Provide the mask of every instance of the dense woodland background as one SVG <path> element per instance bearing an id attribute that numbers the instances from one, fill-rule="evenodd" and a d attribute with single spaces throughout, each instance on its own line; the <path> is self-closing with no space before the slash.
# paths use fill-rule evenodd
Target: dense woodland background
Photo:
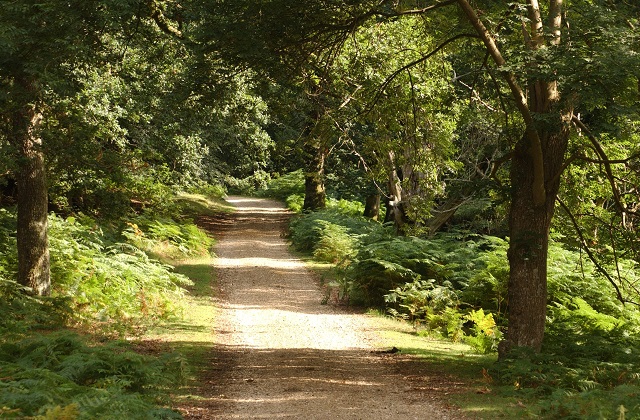
<path id="1" fill-rule="evenodd" d="M 231 192 L 282 198 L 297 214 L 289 230 L 294 247 L 334 266 L 331 285 L 339 302 L 378 308 L 415 324 L 416 331 L 466 342 L 483 353 L 499 352 L 494 379 L 540 402 L 532 412 L 551 417 L 640 418 L 639 312 L 640 297 L 638 219 L 640 207 L 640 80 L 640 6 L 631 0 L 425 1 L 244 1 L 174 0 L 48 1 L 13 0 L 0 2 L 0 374 L 0 412 L 4 416 L 55 416 L 57 412 L 86 417 L 108 412 L 116 416 L 145 411 L 163 418 L 178 414 L 160 407 L 155 394 L 174 359 L 151 363 L 116 340 L 102 348 L 66 328 L 95 329 L 122 337 L 179 314 L 180 301 L 191 281 L 165 263 L 192 255 L 206 255 L 212 241 L 195 224 L 208 200 Z"/>

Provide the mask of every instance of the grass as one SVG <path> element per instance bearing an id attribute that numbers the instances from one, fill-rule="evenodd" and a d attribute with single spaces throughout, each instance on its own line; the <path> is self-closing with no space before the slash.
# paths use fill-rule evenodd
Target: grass
<path id="1" fill-rule="evenodd" d="M 202 398 L 198 395 L 198 390 L 201 384 L 203 374 L 212 363 L 211 357 L 214 343 L 213 328 L 217 312 L 213 299 L 213 288 L 214 280 L 212 268 L 212 257 L 201 257 L 172 262 L 176 271 L 190 278 L 195 283 L 190 288 L 183 301 L 185 309 L 180 319 L 165 323 L 147 332 L 145 336 L 141 338 L 141 343 L 152 343 L 160 352 L 178 354 L 183 364 L 185 381 L 181 386 L 173 388 L 171 398 L 175 407 L 186 401 L 194 401 Z"/>
<path id="2" fill-rule="evenodd" d="M 212 352 L 214 340 L 213 329 L 217 311 L 213 298 L 214 294 L 215 278 L 213 268 L 214 256 L 208 255 L 182 259 L 172 259 L 170 255 L 158 255 L 162 261 L 173 266 L 174 271 L 189 278 L 194 283 L 187 290 L 182 302 L 184 310 L 179 318 L 163 323 L 148 331 L 141 339 L 142 343 L 152 343 L 159 351 L 179 354 L 184 363 L 186 381 L 179 387 L 174 388 L 172 396 L 175 405 L 188 400 L 192 401 L 202 399 L 196 394 L 203 373 L 211 363 Z M 208 198 L 198 194 L 189 194 L 183 193 L 179 198 L 183 213 L 194 218 L 201 216 L 214 216 L 221 213 L 231 213 L 234 209 L 221 200 Z"/>
<path id="3" fill-rule="evenodd" d="M 469 417 L 478 419 L 517 418 L 535 417 L 528 407 L 533 401 L 525 395 L 516 395 L 513 391 L 513 387 L 494 385 L 492 372 L 497 359 L 495 354 L 483 355 L 477 354 L 469 345 L 421 335 L 408 323 L 390 318 L 377 311 L 369 311 L 372 329 L 380 336 L 380 341 L 374 344 L 381 349 L 398 348 L 400 353 L 416 356 L 428 366 L 430 374 L 443 379 L 443 387 L 451 386 L 444 394 L 444 400 L 458 407 Z"/>
<path id="4" fill-rule="evenodd" d="M 232 213 L 234 208 L 221 198 L 211 197 L 200 194 L 182 192 L 177 195 L 176 202 L 181 206 L 185 215 L 192 217 L 204 215 L 205 216 L 213 216 L 220 213 Z"/>

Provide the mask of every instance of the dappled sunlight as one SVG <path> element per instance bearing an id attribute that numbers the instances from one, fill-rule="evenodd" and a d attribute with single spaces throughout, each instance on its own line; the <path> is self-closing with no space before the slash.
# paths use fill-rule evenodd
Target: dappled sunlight
<path id="1" fill-rule="evenodd" d="M 278 213 L 285 214 L 289 211 L 283 208 L 271 207 L 243 207 L 241 211 L 240 209 L 238 212 L 244 215 L 246 213 L 254 214 L 267 213 Z"/>
<path id="2" fill-rule="evenodd" d="M 256 198 L 238 197 L 227 197 L 226 201 L 234 206 L 240 204 L 239 208 L 237 208 L 237 212 L 242 214 L 249 213 L 279 213 L 284 214 L 289 213 L 287 209 L 283 207 L 273 206 L 264 206 L 265 200 Z M 276 205 L 276 202 L 268 202 Z"/>
<path id="3" fill-rule="evenodd" d="M 308 378 L 290 378 L 300 380 L 304 382 L 318 382 L 338 385 L 349 386 L 364 386 L 368 387 L 373 386 L 383 386 L 384 384 L 380 382 L 375 382 L 359 380 L 336 379 L 318 378 Z"/>
<path id="4" fill-rule="evenodd" d="M 431 404 L 422 398 L 406 400 L 406 386 L 397 386 L 409 375 L 399 376 L 394 368 L 403 363 L 402 357 L 377 351 L 380 338 L 366 316 L 326 304 L 330 296 L 319 285 L 322 280 L 308 270 L 306 264 L 291 255 L 280 232 L 285 226 L 286 212 L 272 201 L 252 198 L 229 197 L 228 201 L 239 208 L 233 217 L 226 220 L 222 236 L 215 251 L 218 256 L 215 262 L 220 298 L 214 336 L 214 365 L 211 370 L 212 383 L 216 383 L 213 398 L 220 418 L 257 419 L 289 418 L 349 420 L 355 418 L 388 418 L 391 412 L 399 418 L 444 418 L 436 414 Z M 409 369 L 411 377 L 417 377 L 415 370 Z"/>
<path id="5" fill-rule="evenodd" d="M 255 240 L 250 240 L 242 241 L 236 240 L 232 247 L 230 246 L 226 249 L 233 248 L 241 248 L 247 246 L 251 247 L 255 250 L 256 247 L 275 248 L 285 248 L 289 245 L 284 242 L 277 243 L 265 241 Z"/>
<path id="6" fill-rule="evenodd" d="M 271 397 L 267 398 L 242 398 L 234 399 L 233 401 L 240 403 L 277 403 L 289 401 L 294 400 L 305 400 L 316 399 L 317 397 L 306 395 L 292 395 L 288 396 Z"/>
<path id="7" fill-rule="evenodd" d="M 304 269 L 305 267 L 304 263 L 295 259 L 278 259 L 259 257 L 233 258 L 227 258 L 221 257 L 216 259 L 215 267 L 230 268 L 257 267 L 284 269 Z"/>
<path id="8" fill-rule="evenodd" d="M 239 305 L 230 305 L 227 309 L 231 312 L 236 328 L 234 332 L 233 343 L 247 348 L 264 350 L 283 349 L 313 349 L 317 350 L 362 349 L 369 349 L 370 347 L 361 335 L 354 331 L 353 326 L 355 315 L 351 317 L 344 314 L 310 313 L 300 312 L 300 308 L 291 305 L 291 310 L 268 307 L 258 308 Z M 332 331 L 332 334 L 324 334 L 325 330 Z"/>
<path id="9" fill-rule="evenodd" d="M 262 350 L 248 349 L 243 346 L 222 346 L 217 347 L 217 358 L 227 360 L 228 355 L 235 355 L 236 364 L 228 371 L 230 381 L 221 384 L 214 400 L 226 409 L 223 418 L 289 418 L 320 419 L 388 418 L 392 412 L 397 418 L 421 418 L 438 419 L 443 417 L 434 414 L 429 401 L 420 394 L 411 399 L 406 399 L 409 383 L 395 382 L 399 379 L 396 373 L 381 369 L 388 360 L 387 356 L 361 350 L 335 350 L 287 348 Z M 415 379 L 420 372 L 405 365 L 402 372 L 412 372 Z M 396 363 L 401 364 L 414 362 L 398 357 Z M 431 381 L 428 376 L 420 376 L 420 380 Z M 429 389 L 426 385 L 421 388 Z"/>

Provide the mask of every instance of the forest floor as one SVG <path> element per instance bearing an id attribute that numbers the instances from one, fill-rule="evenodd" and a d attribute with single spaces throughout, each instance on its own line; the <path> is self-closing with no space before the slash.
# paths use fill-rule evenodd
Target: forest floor
<path id="1" fill-rule="evenodd" d="M 206 363 L 193 397 L 181 401 L 178 407 L 186 419 L 274 419 L 278 418 L 315 419 L 462 419 L 464 414 L 446 402 L 449 394 L 463 391 L 466 387 L 417 357 L 389 350 L 390 343 L 382 337 L 378 318 L 327 303 L 317 275 L 307 269 L 304 263 L 290 253 L 283 235 L 289 215 L 280 203 L 266 199 L 229 197 L 228 201 L 238 209 L 235 213 L 201 220 L 201 225 L 213 232 L 217 239 L 215 266 L 216 283 L 215 300 L 218 308 L 214 322 L 213 344 L 206 356 Z"/>

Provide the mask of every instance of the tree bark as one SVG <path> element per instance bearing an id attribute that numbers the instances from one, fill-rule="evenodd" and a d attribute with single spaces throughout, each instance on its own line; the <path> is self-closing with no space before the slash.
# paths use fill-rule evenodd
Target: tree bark
<path id="1" fill-rule="evenodd" d="M 508 329 L 505 342 L 500 346 L 500 356 L 504 357 L 511 347 L 528 347 L 540 352 L 544 336 L 547 301 L 547 261 L 550 224 L 554 214 L 555 202 L 559 187 L 559 178 L 555 175 L 561 170 L 568 141 L 568 130 L 542 135 L 545 145 L 545 178 L 552 181 L 546 185 L 546 195 L 545 204 L 541 206 L 533 205 L 533 163 L 529 152 L 528 136 L 524 135 L 516 147 L 511 166 L 511 205 L 509 213 L 509 226 L 510 240 L 508 254 L 510 273 L 508 287 Z"/>
<path id="2" fill-rule="evenodd" d="M 390 194 L 390 198 L 387 204 L 386 213 L 384 223 L 393 222 L 397 231 L 400 232 L 407 220 L 403 209 L 404 191 L 402 185 L 402 180 L 398 172 L 395 161 L 395 155 L 391 150 L 388 154 L 389 160 L 389 178 L 388 185 Z"/>
<path id="3" fill-rule="evenodd" d="M 17 205 L 18 209 L 17 226 L 18 272 L 18 283 L 31 288 L 35 295 L 49 295 L 51 287 L 48 235 L 47 210 L 48 198 L 47 192 L 44 159 L 42 148 L 42 141 L 38 136 L 38 130 L 42 117 L 34 104 L 25 104 L 14 112 L 13 119 L 13 141 L 18 151 L 17 190 Z M 23 82 L 22 84 L 26 91 L 32 94 L 35 89 L 31 82 Z"/>
<path id="4" fill-rule="evenodd" d="M 517 107 L 526 125 L 524 134 L 516 145 L 511 165 L 511 204 L 509 216 L 510 243 L 508 253 L 510 272 L 508 287 L 508 329 L 505 340 L 500 344 L 499 355 L 502 359 L 512 347 L 528 347 L 540 352 L 544 335 L 547 298 L 547 264 L 549 231 L 559 187 L 560 176 L 569 139 L 568 124 L 572 111 L 557 108 L 560 95 L 556 81 L 550 80 L 529 80 L 529 95 L 528 99 L 513 73 L 504 70 L 503 76 L 509 86 Z M 548 30 L 553 35 L 547 41 L 543 35 L 544 26 L 537 0 L 529 0 L 529 32 L 524 31 L 528 49 L 535 50 L 545 47 L 545 41 L 556 46 L 560 41 L 560 36 L 562 0 L 549 0 Z M 486 46 L 488 52 L 500 68 L 506 64 L 493 38 L 467 0 L 457 0 L 460 6 Z M 543 116 L 538 124 L 534 119 L 535 114 Z"/>
<path id="5" fill-rule="evenodd" d="M 363 214 L 366 217 L 368 217 L 374 220 L 378 220 L 380 211 L 380 194 L 372 194 L 367 197 L 365 203 L 365 208 Z"/>
<path id="6" fill-rule="evenodd" d="M 309 160 L 305 177 L 305 197 L 303 206 L 303 210 L 315 211 L 326 207 L 326 195 L 324 183 L 324 166 L 326 154 L 323 148 L 317 145 L 308 146 L 311 153 L 308 154 Z"/>

